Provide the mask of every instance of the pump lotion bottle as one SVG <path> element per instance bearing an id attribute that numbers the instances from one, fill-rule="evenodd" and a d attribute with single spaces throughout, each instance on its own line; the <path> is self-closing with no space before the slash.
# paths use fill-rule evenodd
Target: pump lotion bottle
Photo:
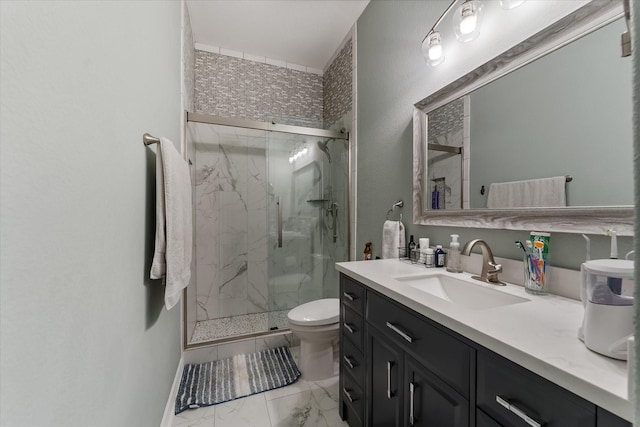
<path id="1" fill-rule="evenodd" d="M 462 264 L 462 259 L 460 253 L 460 244 L 458 241 L 458 234 L 451 234 L 452 241 L 450 243 L 447 259 L 447 265 L 446 270 L 450 272 L 457 273 L 463 273 Z"/>

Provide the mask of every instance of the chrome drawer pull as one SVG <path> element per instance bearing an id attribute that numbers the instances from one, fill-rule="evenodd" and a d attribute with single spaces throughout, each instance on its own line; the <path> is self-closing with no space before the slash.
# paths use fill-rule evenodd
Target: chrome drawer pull
<path id="1" fill-rule="evenodd" d="M 354 402 L 354 400 L 353 398 L 346 388 L 343 388 L 343 393 L 348 400 L 352 403 Z"/>
<path id="2" fill-rule="evenodd" d="M 410 382 L 409 386 L 410 392 L 410 408 L 409 419 L 410 425 L 414 425 L 415 421 L 414 414 L 414 396 L 415 386 L 413 382 Z"/>
<path id="3" fill-rule="evenodd" d="M 354 369 L 355 367 L 355 366 L 349 357 L 345 355 L 343 358 L 345 362 L 349 367 L 349 368 Z"/>
<path id="4" fill-rule="evenodd" d="M 344 293 L 343 291 L 343 296 L 351 301 L 353 301 L 358 298 L 354 295 L 345 291 Z"/>
<path id="5" fill-rule="evenodd" d="M 386 326 L 388 327 L 401 336 L 407 341 L 410 343 L 413 341 L 413 338 L 406 333 L 401 330 L 390 322 L 386 322 Z"/>
<path id="6" fill-rule="evenodd" d="M 354 334 L 355 332 L 353 328 L 348 323 L 344 323 L 344 328 L 348 330 L 349 333 Z"/>
<path id="7" fill-rule="evenodd" d="M 529 416 L 523 411 L 511 403 L 507 400 L 503 398 L 496 394 L 496 402 L 508 410 L 513 413 L 526 422 L 529 426 L 536 427 L 542 427 L 543 424 L 538 422 Z"/>
<path id="8" fill-rule="evenodd" d="M 391 361 L 387 361 L 387 395 L 388 399 L 392 399 L 393 395 L 391 391 L 391 373 L 392 363 Z"/>

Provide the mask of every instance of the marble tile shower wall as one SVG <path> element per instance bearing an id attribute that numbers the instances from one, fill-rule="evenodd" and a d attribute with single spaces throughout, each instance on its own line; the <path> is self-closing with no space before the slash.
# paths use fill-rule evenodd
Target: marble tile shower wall
<path id="1" fill-rule="evenodd" d="M 324 74 L 323 85 L 324 83 L 324 95 L 323 118 L 325 127 L 328 128 L 339 120 L 347 113 L 352 110 L 353 99 L 353 76 L 352 39 L 349 39 L 342 48 L 332 62 L 327 68 Z"/>
<path id="2" fill-rule="evenodd" d="M 322 127 L 323 113 L 323 77 L 316 74 L 304 72 L 253 61 L 200 50 L 196 50 L 195 69 L 195 112 L 224 117 L 242 118 L 260 121 L 270 121 L 274 119 L 281 123 L 312 127 Z"/>
<path id="3" fill-rule="evenodd" d="M 196 278 L 197 320 L 207 320 L 223 317 L 267 311 L 267 285 L 266 210 L 266 168 L 265 159 L 266 141 L 264 131 L 214 126 L 190 122 L 189 129 L 190 137 L 195 141 L 196 197 Z"/>

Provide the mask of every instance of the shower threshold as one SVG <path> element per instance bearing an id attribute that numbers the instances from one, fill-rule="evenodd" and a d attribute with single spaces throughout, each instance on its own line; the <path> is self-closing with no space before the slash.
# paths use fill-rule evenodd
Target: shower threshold
<path id="1" fill-rule="evenodd" d="M 190 344 L 195 344 L 210 341 L 232 338 L 240 338 L 266 332 L 275 329 L 288 329 L 287 314 L 289 310 L 278 311 L 248 314 L 201 321 L 197 322 L 191 339 Z"/>

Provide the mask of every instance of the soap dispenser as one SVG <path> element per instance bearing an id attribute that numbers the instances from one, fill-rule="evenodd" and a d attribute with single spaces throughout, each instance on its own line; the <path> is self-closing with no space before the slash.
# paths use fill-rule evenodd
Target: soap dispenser
<path id="1" fill-rule="evenodd" d="M 457 273 L 463 273 L 462 264 L 462 259 L 460 253 L 460 244 L 458 241 L 459 236 L 456 233 L 451 235 L 452 240 L 450 243 L 447 259 L 447 265 L 446 270 L 450 272 Z"/>

